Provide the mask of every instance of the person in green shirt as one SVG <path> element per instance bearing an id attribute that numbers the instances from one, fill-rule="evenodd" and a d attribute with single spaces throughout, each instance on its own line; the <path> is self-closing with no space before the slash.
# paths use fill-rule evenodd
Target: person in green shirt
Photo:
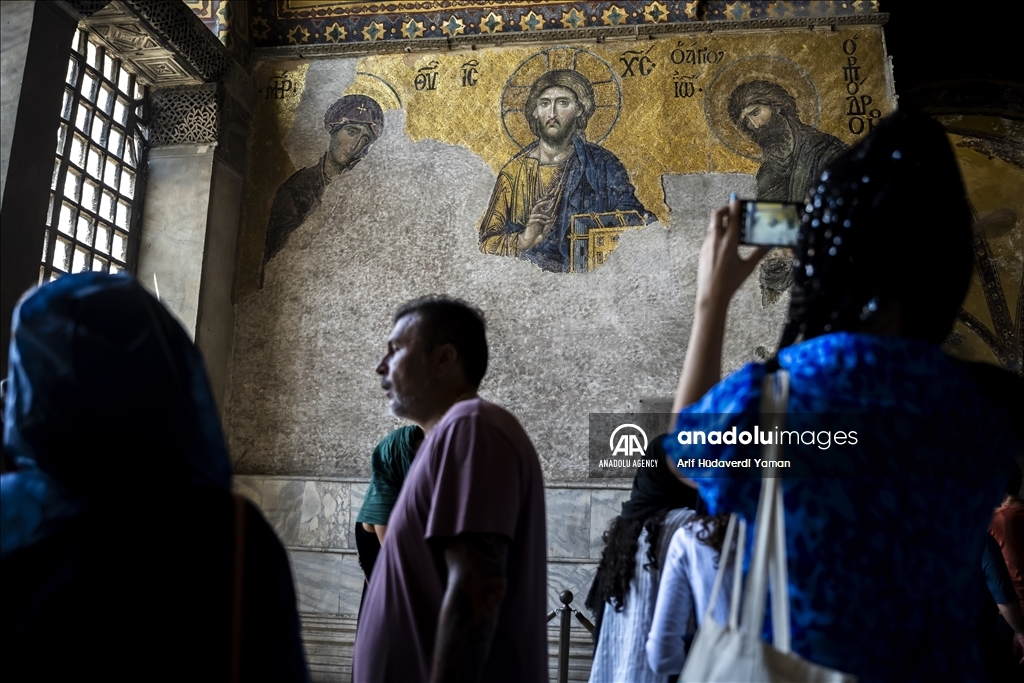
<path id="1" fill-rule="evenodd" d="M 378 443 L 371 455 L 371 476 L 362 507 L 357 515 L 355 532 L 360 564 L 368 583 L 378 553 L 384 540 L 389 517 L 424 434 L 420 426 L 410 425 L 394 430 Z"/>

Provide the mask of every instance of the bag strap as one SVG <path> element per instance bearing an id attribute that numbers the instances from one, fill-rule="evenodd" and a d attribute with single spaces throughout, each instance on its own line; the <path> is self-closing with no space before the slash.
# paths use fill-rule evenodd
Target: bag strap
<path id="1" fill-rule="evenodd" d="M 246 503 L 244 497 L 234 493 L 234 559 L 231 647 L 230 674 L 230 683 L 240 683 L 241 679 L 242 659 L 242 641 L 244 581 L 245 535 Z"/>
<path id="2" fill-rule="evenodd" d="M 773 641 L 775 648 L 781 652 L 786 653 L 790 652 L 790 626 L 788 588 L 788 573 L 785 540 L 784 512 L 781 482 L 776 487 L 776 496 L 774 509 L 773 540 L 768 566 L 772 609 Z"/>
<path id="3" fill-rule="evenodd" d="M 784 653 L 789 651 L 789 625 L 784 518 L 781 486 L 774 467 L 764 467 L 762 471 L 762 483 L 756 518 L 754 549 L 744 592 L 744 601 L 741 627 L 752 633 L 759 633 L 763 622 L 769 580 L 772 585 L 773 638 L 775 647 Z M 774 434 L 776 429 L 784 428 L 789 385 L 787 371 L 766 374 L 762 384 L 761 416 L 762 428 L 765 433 Z M 779 444 L 764 445 L 762 452 L 766 460 L 776 460 L 780 452 Z"/>
<path id="4" fill-rule="evenodd" d="M 717 602 L 724 577 L 726 562 L 734 535 L 737 518 L 735 514 L 729 516 L 725 537 L 719 560 L 719 564 L 703 619 L 705 620 L 709 618 Z"/>
<path id="5" fill-rule="evenodd" d="M 790 651 L 790 624 L 788 590 L 788 572 L 785 533 L 783 494 L 781 479 L 775 476 L 775 498 L 772 541 L 768 566 L 771 597 L 774 647 L 784 653 Z M 789 393 L 789 374 L 787 370 L 781 369 L 775 373 L 775 410 L 773 414 L 780 432 L 785 428 Z M 765 447 L 766 460 L 781 460 L 783 455 L 782 444 L 774 441 Z"/>
<path id="6" fill-rule="evenodd" d="M 738 630 L 740 595 L 747 531 L 747 523 L 743 520 L 739 518 L 738 525 L 738 530 L 734 563 L 734 571 L 728 625 L 730 629 L 734 631 Z"/>
<path id="7" fill-rule="evenodd" d="M 767 593 L 767 571 L 769 543 L 771 536 L 772 517 L 775 494 L 775 477 L 764 476 L 762 480 L 761 490 L 755 520 L 754 545 L 743 595 L 744 597 L 740 624 L 743 629 L 751 633 L 760 633 L 765 611 L 765 604 Z"/>
<path id="8" fill-rule="evenodd" d="M 738 539 L 736 545 L 734 565 L 734 576 L 729 614 L 728 628 L 735 631 L 738 627 L 738 590 L 740 585 L 743 561 L 743 548 L 746 532 L 746 523 L 733 513 L 729 518 L 715 579 L 703 619 L 710 619 L 722 587 L 734 536 Z"/>

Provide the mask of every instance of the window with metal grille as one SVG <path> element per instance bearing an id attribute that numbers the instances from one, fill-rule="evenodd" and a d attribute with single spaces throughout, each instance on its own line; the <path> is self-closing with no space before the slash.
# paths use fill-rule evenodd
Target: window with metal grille
<path id="1" fill-rule="evenodd" d="M 145 152 L 144 114 L 146 103 L 146 89 L 121 63 L 117 57 L 92 40 L 86 31 L 80 29 L 75 33 L 69 62 L 57 141 L 46 234 L 40 272 L 40 284 L 67 273 L 93 270 L 105 272 L 134 271 L 138 248 L 138 226 L 143 182 L 140 176 Z"/>

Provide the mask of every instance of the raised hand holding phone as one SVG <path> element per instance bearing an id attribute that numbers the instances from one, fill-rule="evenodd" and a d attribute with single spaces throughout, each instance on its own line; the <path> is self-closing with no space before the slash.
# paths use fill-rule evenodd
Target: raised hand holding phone
<path id="1" fill-rule="evenodd" d="M 741 227 L 740 244 L 764 246 L 777 246 L 790 247 L 795 246 L 799 235 L 800 218 L 804 208 L 803 204 L 791 202 L 769 202 L 753 200 L 739 200 L 740 208 L 739 222 Z"/>
<path id="2" fill-rule="evenodd" d="M 727 309 L 731 298 L 767 252 L 769 247 L 761 246 L 745 257 L 739 254 L 740 234 L 740 204 L 734 193 L 728 205 L 713 212 L 699 258 L 696 301 L 692 331 L 672 411 L 677 412 L 683 407 L 696 401 L 721 378 L 721 358 Z"/>

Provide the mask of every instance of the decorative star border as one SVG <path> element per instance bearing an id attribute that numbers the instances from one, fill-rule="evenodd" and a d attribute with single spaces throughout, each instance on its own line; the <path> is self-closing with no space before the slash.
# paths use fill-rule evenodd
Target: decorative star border
<path id="1" fill-rule="evenodd" d="M 709 21 L 739 21 L 765 19 L 789 19 L 809 17 L 830 17 L 877 13 L 879 9 L 877 0 L 839 0 L 807 1 L 749 0 L 745 1 L 727 0 L 701 0 L 700 4 L 704 14 L 703 19 Z"/>
<path id="2" fill-rule="evenodd" d="M 293 3 L 288 0 L 257 0 L 250 3 L 250 29 L 254 47 L 267 47 L 451 38 L 458 36 L 535 33 L 552 30 L 581 29 L 707 21 L 730 21 L 755 19 L 842 16 L 878 13 L 877 0 L 807 2 L 776 0 L 743 2 L 708 0 L 667 1 L 661 0 L 562 3 L 558 2 L 461 2 L 457 0 L 363 4 L 349 2 Z"/>

